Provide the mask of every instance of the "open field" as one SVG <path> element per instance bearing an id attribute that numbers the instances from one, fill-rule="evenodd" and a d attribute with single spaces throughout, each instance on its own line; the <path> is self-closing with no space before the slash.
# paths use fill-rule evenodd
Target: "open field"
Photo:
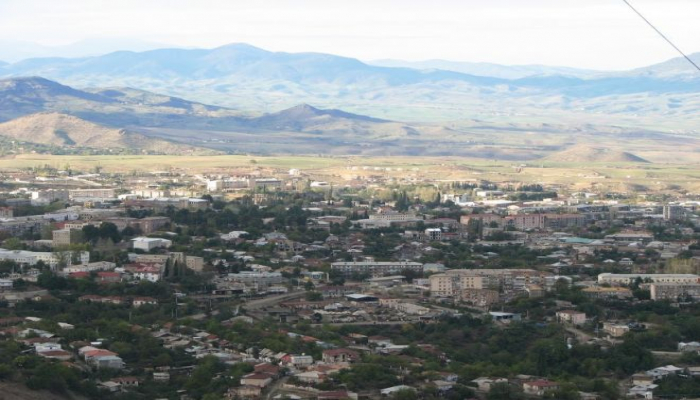
<path id="1" fill-rule="evenodd" d="M 349 179 L 373 177 L 435 181 L 454 181 L 487 180 L 497 182 L 511 182 L 559 184 L 577 190 L 603 190 L 627 192 L 660 192 L 686 190 L 692 193 L 700 193 L 700 159 L 693 163 L 664 164 L 660 163 L 573 163 L 537 161 L 527 163 L 454 157 L 369 157 L 355 156 L 333 157 L 293 156 L 247 156 L 243 155 L 207 156 L 77 156 L 19 155 L 19 156 L 0 158 L 0 171 L 12 171 L 46 165 L 60 169 L 69 166 L 75 170 L 90 171 L 99 166 L 103 171 L 125 173 L 135 172 L 174 171 L 191 174 L 205 173 L 226 174 L 244 174 L 258 169 L 262 174 L 283 173 L 292 168 L 300 169 L 314 179 L 323 179 L 341 184 Z"/>

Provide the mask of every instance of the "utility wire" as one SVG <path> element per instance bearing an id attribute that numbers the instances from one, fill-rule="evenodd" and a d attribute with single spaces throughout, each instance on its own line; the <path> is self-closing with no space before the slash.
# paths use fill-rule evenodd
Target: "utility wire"
<path id="1" fill-rule="evenodd" d="M 691 64 L 700 72 L 700 67 L 692 60 L 678 47 L 667 37 L 658 29 L 646 18 L 627 0 L 621 0 L 631 9 L 655 31 L 660 36 L 668 43 L 679 53 Z"/>

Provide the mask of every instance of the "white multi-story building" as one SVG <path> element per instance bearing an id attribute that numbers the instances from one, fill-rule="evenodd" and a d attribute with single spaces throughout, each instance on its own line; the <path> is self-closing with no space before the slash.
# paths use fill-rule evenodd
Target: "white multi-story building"
<path id="1" fill-rule="evenodd" d="M 68 190 L 56 189 L 49 189 L 47 190 L 35 191 L 31 193 L 31 205 L 45 205 L 51 203 L 55 201 L 69 201 L 69 194 Z"/>
<path id="2" fill-rule="evenodd" d="M 166 239 L 158 238 L 138 237 L 133 239 L 132 240 L 133 248 L 142 250 L 147 252 L 157 248 L 168 248 L 172 245 L 172 241 Z"/>
<path id="3" fill-rule="evenodd" d="M 246 189 L 250 187 L 250 180 L 245 178 L 229 178 L 227 179 L 211 180 L 207 181 L 207 190 L 210 192 L 215 192 L 236 189 Z"/>
<path id="4" fill-rule="evenodd" d="M 228 277 L 235 282 L 239 282 L 249 286 L 263 286 L 265 287 L 278 284 L 283 283 L 284 279 L 280 272 L 261 272 L 243 271 L 236 274 L 229 274 Z"/>
<path id="5" fill-rule="evenodd" d="M 607 283 L 613 285 L 626 285 L 634 283 L 638 278 L 645 282 L 673 284 L 695 284 L 700 283 L 700 276 L 693 274 L 624 274 L 602 273 L 598 275 L 598 283 L 601 284 Z"/>
<path id="6" fill-rule="evenodd" d="M 427 239 L 431 241 L 438 241 L 442 240 L 442 229 L 438 228 L 427 228 L 424 232 Z"/>
<path id="7" fill-rule="evenodd" d="M 38 252 L 19 250 L 10 250 L 0 249 L 0 260 L 6 260 L 13 261 L 18 264 L 28 265 L 32 266 L 41 261 L 53 268 L 57 267 L 62 260 L 70 266 L 73 256 L 72 252 L 53 253 L 51 252 Z M 77 254 L 81 264 L 89 264 L 89 252 L 81 252 Z"/>

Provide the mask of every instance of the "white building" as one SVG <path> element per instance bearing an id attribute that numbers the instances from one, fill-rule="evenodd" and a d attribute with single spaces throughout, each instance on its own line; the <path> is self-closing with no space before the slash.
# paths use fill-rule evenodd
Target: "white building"
<path id="1" fill-rule="evenodd" d="M 132 240 L 133 248 L 142 250 L 147 252 L 157 248 L 168 248 L 172 246 L 172 241 L 166 239 L 158 238 L 138 237 L 133 239 Z"/>

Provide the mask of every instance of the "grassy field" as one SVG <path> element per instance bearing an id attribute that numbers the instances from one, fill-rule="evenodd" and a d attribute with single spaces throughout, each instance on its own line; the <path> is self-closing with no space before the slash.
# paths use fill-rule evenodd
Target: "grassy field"
<path id="1" fill-rule="evenodd" d="M 47 165 L 60 169 L 70 166 L 73 170 L 92 171 L 98 166 L 104 171 L 125 173 L 134 172 L 177 171 L 190 174 L 205 173 L 238 173 L 258 169 L 266 173 L 281 173 L 292 168 L 298 168 L 315 179 L 323 179 L 340 183 L 349 179 L 376 176 L 401 179 L 409 178 L 448 181 L 487 180 L 498 182 L 561 184 L 578 190 L 653 191 L 676 191 L 684 189 L 693 193 L 700 193 L 700 161 L 694 164 L 614 163 L 566 163 L 541 161 L 526 163 L 480 159 L 424 157 L 367 157 L 255 156 L 77 156 L 22 155 L 14 157 L 0 158 L 0 171 L 11 171 Z"/>

